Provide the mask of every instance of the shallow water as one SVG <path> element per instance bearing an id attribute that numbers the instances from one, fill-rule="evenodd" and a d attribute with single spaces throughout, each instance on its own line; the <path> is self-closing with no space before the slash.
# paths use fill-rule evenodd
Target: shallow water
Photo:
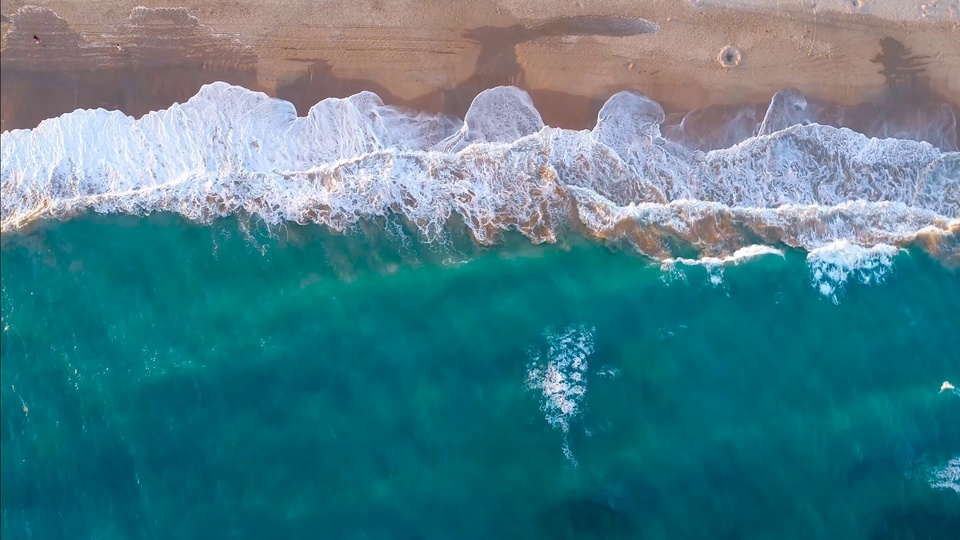
<path id="1" fill-rule="evenodd" d="M 665 265 L 572 237 L 538 247 L 510 238 L 494 249 L 467 242 L 425 245 L 402 236 L 383 236 L 383 223 L 342 237 L 312 226 L 265 227 L 232 218 L 201 227 L 161 213 L 148 218 L 88 215 L 5 240 L 2 249 L 0 528 L 5 538 L 649 538 L 946 538 L 960 527 L 960 488 L 945 466 L 960 455 L 960 394 L 938 392 L 942 380 L 960 381 L 959 276 L 917 251 L 897 251 L 824 290 L 816 260 L 794 250 L 706 265 L 677 261 Z"/>

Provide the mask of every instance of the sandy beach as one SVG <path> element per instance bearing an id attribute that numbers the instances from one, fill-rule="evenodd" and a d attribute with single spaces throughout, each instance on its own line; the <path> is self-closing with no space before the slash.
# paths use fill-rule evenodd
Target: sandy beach
<path id="1" fill-rule="evenodd" d="M 416 1 L 362 0 L 348 5 L 329 1 L 149 2 L 149 9 L 130 1 L 2 1 L 2 129 L 35 127 L 40 121 L 80 108 L 118 109 L 135 117 L 188 99 L 205 83 L 222 80 L 294 102 L 301 115 L 322 98 L 347 96 L 362 90 L 376 91 L 386 103 L 463 116 L 473 97 L 486 88 L 510 84 L 528 90 L 547 124 L 578 129 L 591 126 L 603 101 L 619 90 L 636 90 L 662 103 L 669 113 L 707 106 L 748 103 L 763 107 L 775 91 L 792 86 L 810 98 L 846 105 L 861 104 L 915 109 L 930 103 L 948 102 L 955 111 L 960 91 L 960 7 L 957 1 L 910 2 L 858 0 L 796 1 L 760 0 L 680 0 L 575 2 L 506 0 L 476 4 L 440 0 Z"/>

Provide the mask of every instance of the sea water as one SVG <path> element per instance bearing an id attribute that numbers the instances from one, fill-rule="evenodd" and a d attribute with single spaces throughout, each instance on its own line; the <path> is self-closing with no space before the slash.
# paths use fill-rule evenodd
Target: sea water
<path id="1" fill-rule="evenodd" d="M 77 111 L 31 130 L 3 133 L 3 240 L 0 270 L 0 531 L 4 538 L 388 538 L 449 539 L 953 538 L 960 524 L 960 392 L 940 389 L 943 381 L 960 382 L 960 280 L 955 267 L 958 191 L 956 151 L 902 139 L 873 139 L 841 128 L 764 118 L 767 131 L 724 150 L 692 150 L 659 135 L 659 107 L 637 94 L 616 97 L 593 131 L 571 132 L 544 127 L 515 89 L 501 92 L 506 112 L 455 119 L 419 116 L 370 103 L 370 95 L 318 104 L 340 112 L 297 119 L 282 104 L 241 89 L 214 84 L 185 105 L 135 121 L 107 111 Z M 245 110 L 223 100 L 197 108 L 213 91 L 253 99 Z M 92 144 L 93 130 L 107 130 L 113 144 Z M 321 117 L 325 127 L 310 133 L 306 123 Z"/>
<path id="2" fill-rule="evenodd" d="M 666 270 L 630 254 L 584 243 L 460 253 L 405 253 L 380 240 L 340 236 L 297 226 L 278 234 L 244 234 L 232 219 L 203 227 L 160 215 L 154 218 L 84 217 L 5 245 L 2 268 L 2 532 L 6 538 L 940 538 L 960 525 L 957 462 L 960 451 L 960 394 L 938 393 L 942 379 L 960 380 L 957 275 L 919 252 L 899 252 L 864 281 L 852 279 L 826 297 L 816 270 L 802 253 L 768 254 L 717 269 L 679 264 Z"/>

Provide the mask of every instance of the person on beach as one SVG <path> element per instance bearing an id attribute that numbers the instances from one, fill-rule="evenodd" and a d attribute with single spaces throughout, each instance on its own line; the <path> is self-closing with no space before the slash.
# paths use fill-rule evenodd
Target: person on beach
<path id="1" fill-rule="evenodd" d="M 36 44 L 38 45 L 42 45 L 42 41 L 41 40 L 37 35 L 33 35 L 33 39 Z"/>
<path id="2" fill-rule="evenodd" d="M 115 43 L 115 46 L 119 53 L 123 53 L 124 51 L 124 50 L 119 43 Z"/>

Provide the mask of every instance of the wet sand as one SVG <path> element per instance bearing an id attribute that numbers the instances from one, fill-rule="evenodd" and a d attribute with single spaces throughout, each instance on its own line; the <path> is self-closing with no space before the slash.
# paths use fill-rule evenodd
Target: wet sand
<path id="1" fill-rule="evenodd" d="M 530 1 L 504 0 L 480 6 L 447 1 L 364 0 L 345 8 L 336 3 L 295 1 L 210 3 L 196 0 L 152 3 L 164 9 L 135 8 L 135 2 L 115 0 L 83 2 L 40 2 L 45 8 L 23 7 L 23 2 L 3 1 L 0 115 L 3 130 L 37 126 L 40 121 L 80 108 L 118 109 L 135 117 L 188 99 L 205 83 L 222 80 L 292 101 L 301 114 L 325 97 L 344 97 L 362 90 L 375 91 L 386 103 L 462 116 L 475 95 L 488 87 L 511 84 L 527 89 L 548 125 L 571 128 L 590 128 L 603 101 L 619 90 L 635 90 L 654 98 L 674 113 L 712 106 L 699 120 L 724 117 L 723 107 L 736 104 L 763 108 L 775 91 L 791 87 L 827 105 L 855 105 L 862 114 L 892 111 L 910 123 L 937 114 L 943 101 L 955 111 L 960 89 L 960 35 L 957 2 L 839 1 L 810 2 L 657 0 L 643 3 Z M 43 45 L 33 44 L 32 35 L 41 35 Z"/>

